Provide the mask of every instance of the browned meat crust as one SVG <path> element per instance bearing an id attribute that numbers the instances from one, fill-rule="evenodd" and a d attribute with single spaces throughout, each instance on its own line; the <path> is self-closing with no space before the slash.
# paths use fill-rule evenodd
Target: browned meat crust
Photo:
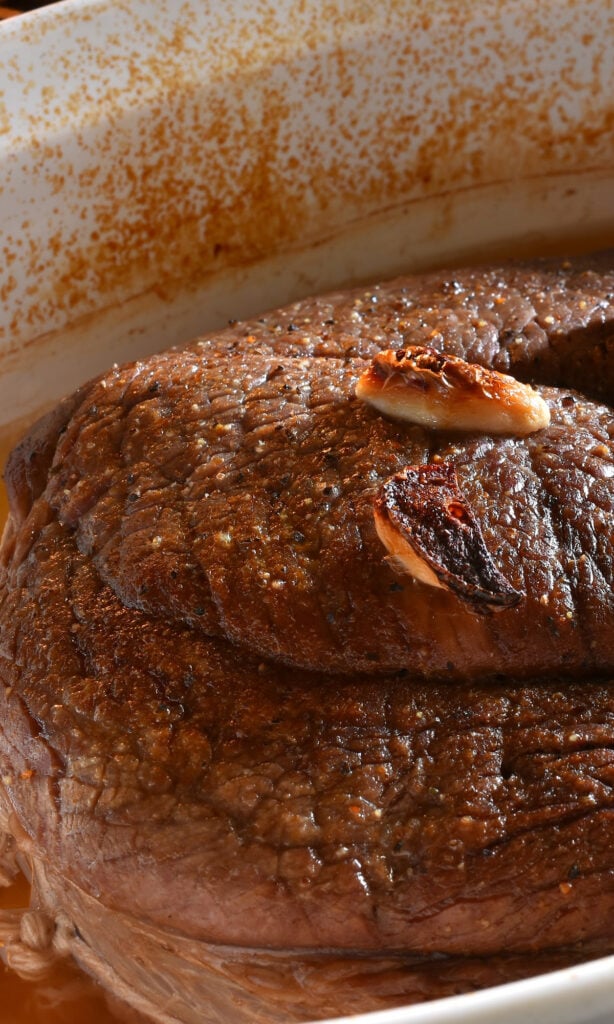
<path id="1" fill-rule="evenodd" d="M 552 268 L 541 272 L 510 270 L 506 294 L 503 272 L 471 273 L 446 289 L 432 280 L 383 286 L 360 296 L 311 301 L 183 349 L 115 370 L 86 390 L 60 442 L 44 498 L 59 521 L 75 532 L 77 544 L 124 604 L 212 635 L 222 636 L 260 655 L 303 667 L 343 672 L 408 670 L 417 676 L 473 678 L 495 672 L 610 671 L 614 649 L 612 574 L 610 409 L 563 388 L 542 388 L 551 410 L 551 426 L 526 438 L 455 435 L 391 422 L 353 398 L 355 385 L 376 345 L 396 331 L 412 336 L 415 321 L 440 324 L 437 342 L 473 359 L 508 364 L 526 376 L 551 362 L 554 375 L 569 335 L 556 333 L 571 318 L 570 334 L 580 346 L 580 323 L 592 312 L 584 361 L 601 367 L 594 343 L 598 318 L 606 344 L 609 329 L 604 297 L 610 276 Z M 373 521 L 373 500 L 382 482 L 405 466 L 435 461 L 452 465 L 499 570 L 527 598 L 506 615 L 483 620 L 449 594 L 399 579 L 383 558 Z M 534 351 L 535 319 L 519 327 L 522 283 L 547 324 L 538 355 Z M 507 323 L 517 324 L 513 347 L 504 324 L 497 343 L 489 321 L 509 305 Z M 9 471 L 12 480 L 23 460 L 19 455 Z"/>
<path id="2" fill-rule="evenodd" d="M 571 948 L 612 949 L 614 894 L 611 832 L 614 737 L 612 550 L 612 412 L 568 385 L 611 401 L 614 361 L 609 359 L 614 283 L 609 257 L 575 263 L 477 270 L 420 278 L 303 303 L 140 364 L 111 371 L 34 431 L 18 450 L 7 469 L 13 516 L 4 541 L 0 618 L 2 702 L 0 749 L 7 798 L 23 847 L 103 904 L 162 929 L 213 943 L 419 955 L 494 955 Z M 376 350 L 426 341 L 431 345 L 542 383 L 553 421 L 547 429 L 522 439 L 436 434 L 390 421 L 353 399 L 355 382 Z M 453 594 L 401 577 L 388 565 L 373 522 L 373 500 L 381 484 L 404 467 L 436 460 L 453 466 L 496 564 L 524 600 L 493 617 L 478 616 Z"/>

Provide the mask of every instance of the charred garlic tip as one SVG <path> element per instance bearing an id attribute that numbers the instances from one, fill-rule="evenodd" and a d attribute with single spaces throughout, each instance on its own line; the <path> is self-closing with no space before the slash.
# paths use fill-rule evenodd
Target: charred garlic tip
<path id="1" fill-rule="evenodd" d="M 549 407 L 534 389 L 510 376 L 425 347 L 411 346 L 395 351 L 386 349 L 374 358 L 369 368 L 359 379 L 356 389 L 357 396 L 386 415 L 406 420 L 433 429 L 464 430 L 524 436 L 548 426 L 550 419 Z"/>
<path id="2" fill-rule="evenodd" d="M 487 549 L 479 525 L 458 486 L 454 467 L 448 464 L 407 467 L 384 483 L 375 502 L 375 525 L 380 538 L 389 553 L 393 567 L 409 574 L 429 585 L 451 591 L 482 613 L 515 606 L 523 596 L 505 578 L 496 567 Z"/>

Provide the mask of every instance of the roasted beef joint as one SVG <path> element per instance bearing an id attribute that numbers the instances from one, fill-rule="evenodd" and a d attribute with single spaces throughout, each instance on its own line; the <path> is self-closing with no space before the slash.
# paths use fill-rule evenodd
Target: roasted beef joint
<path id="1" fill-rule="evenodd" d="M 67 952 L 145 1018 L 171 1023 L 307 1020 L 445 995 L 614 951 L 614 651 L 613 540 L 614 256 L 435 273 L 308 300 L 109 373 L 85 385 L 33 428 L 13 453 L 5 470 L 11 510 L 1 550 L 0 637 L 0 819 L 32 876 L 36 942 L 24 927 L 8 943 L 8 958 Z"/>

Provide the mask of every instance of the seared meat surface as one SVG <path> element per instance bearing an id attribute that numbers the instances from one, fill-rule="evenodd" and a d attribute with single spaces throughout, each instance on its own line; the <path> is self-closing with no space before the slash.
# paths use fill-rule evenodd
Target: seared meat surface
<path id="1" fill-rule="evenodd" d="M 299 322 L 289 333 L 288 315 L 273 314 L 262 324 L 231 329 L 216 338 L 113 371 L 84 391 L 58 447 L 45 496 L 59 522 L 74 532 L 77 544 L 122 603 L 165 620 L 188 624 L 204 635 L 226 637 L 243 648 L 290 665 L 341 672 L 406 670 L 420 678 L 468 678 L 495 673 L 610 671 L 614 656 L 613 542 L 610 528 L 613 423 L 609 409 L 563 387 L 541 389 L 552 413 L 550 427 L 523 438 L 432 431 L 387 419 L 355 398 L 355 385 L 377 343 L 389 346 L 416 335 L 415 321 L 440 324 L 432 344 L 530 376 L 532 366 L 561 362 L 561 293 L 582 312 L 589 303 L 553 270 L 541 274 L 541 295 L 552 278 L 556 289 L 542 321 L 552 320 L 552 351 L 545 337 L 535 355 L 536 320 L 518 326 L 520 299 L 489 280 L 489 299 L 500 316 L 509 305 L 507 324 L 516 323 L 513 347 L 503 326 L 497 349 L 487 309 L 460 303 L 466 293 L 479 296 L 475 271 L 466 286 L 431 294 L 429 307 L 402 313 L 410 286 L 397 283 L 373 290 L 371 312 L 363 312 L 368 298 L 311 301 L 290 312 Z M 455 597 L 400 576 L 387 563 L 373 523 L 373 503 L 381 483 L 406 466 L 432 462 L 453 465 L 499 571 L 527 598 L 503 616 L 482 619 Z M 597 288 L 592 276 L 576 273 L 570 278 L 582 295 Z M 594 327 L 586 326 L 589 338 L 583 358 L 594 363 Z M 446 300 L 438 321 L 431 311 L 435 296 Z"/>
<path id="2" fill-rule="evenodd" d="M 600 255 L 585 260 L 435 274 L 304 302 L 109 374 L 87 385 L 35 428 L 15 452 L 6 471 L 12 511 L 2 550 L 0 744 L 6 816 L 26 853 L 111 911 L 194 941 L 259 947 L 421 956 L 611 950 L 614 864 L 611 835 L 614 759 L 613 432 L 614 259 Z M 378 350 L 424 344 L 534 382 L 550 408 L 550 426 L 522 438 L 431 431 L 387 418 L 355 398 L 356 382 Z M 373 520 L 379 488 L 405 466 L 451 464 L 495 565 L 522 598 L 512 607 L 484 616 L 460 597 L 402 574 L 388 561 Z"/>

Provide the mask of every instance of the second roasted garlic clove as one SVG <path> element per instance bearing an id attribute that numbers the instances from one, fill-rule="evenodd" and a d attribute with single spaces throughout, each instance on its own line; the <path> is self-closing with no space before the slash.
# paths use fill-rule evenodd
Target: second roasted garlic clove
<path id="1" fill-rule="evenodd" d="M 357 396 L 385 414 L 433 429 L 458 430 L 524 436 L 548 426 L 551 414 L 546 403 L 530 385 L 519 382 L 515 378 L 427 347 L 410 346 L 399 350 L 386 350 L 376 355 L 369 368 L 359 379 L 356 389 Z"/>
<path id="2" fill-rule="evenodd" d="M 486 546 L 479 524 L 458 486 L 454 466 L 449 464 L 427 464 L 408 467 L 382 484 L 374 506 L 375 525 L 379 537 L 391 557 L 393 567 L 409 574 L 429 585 L 451 591 L 481 613 L 512 607 L 520 601 L 522 594 L 513 587 L 497 568 Z"/>

